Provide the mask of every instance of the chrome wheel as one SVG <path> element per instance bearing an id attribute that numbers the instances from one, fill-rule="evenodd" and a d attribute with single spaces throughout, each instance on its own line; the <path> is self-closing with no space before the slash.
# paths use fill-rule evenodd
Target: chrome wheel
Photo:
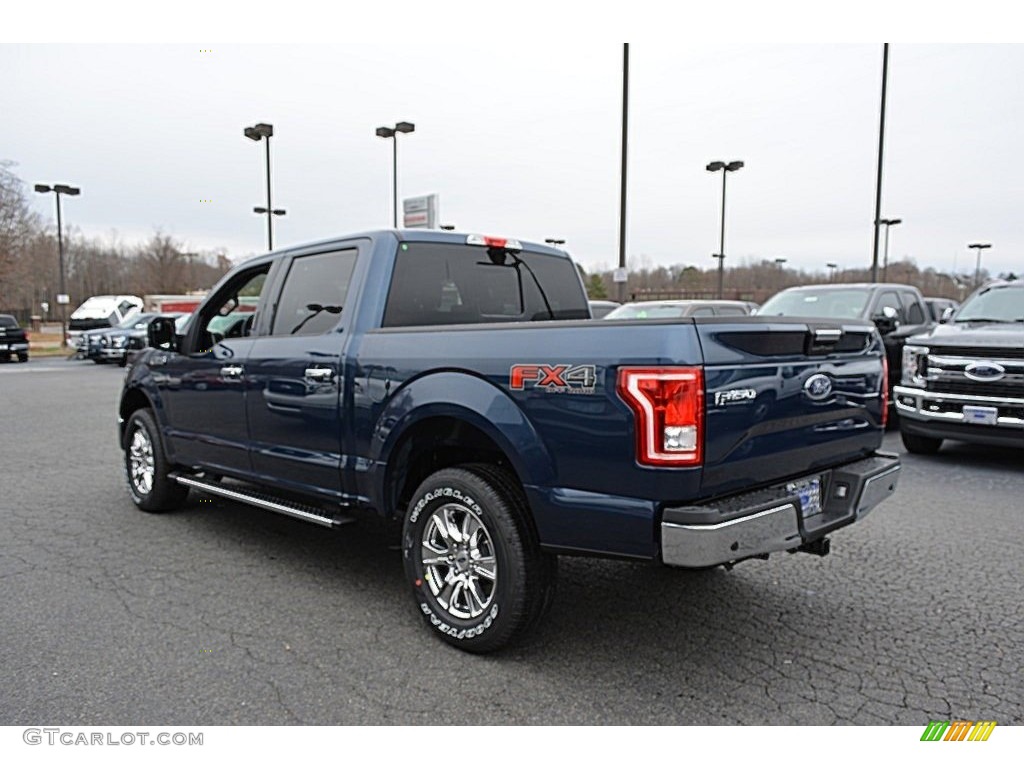
<path id="1" fill-rule="evenodd" d="M 490 534 L 481 520 L 473 511 L 459 503 L 448 503 L 434 511 L 424 529 L 421 541 L 420 554 L 426 582 L 438 604 L 452 616 L 459 619 L 473 619 L 481 616 L 491 604 L 495 596 L 498 574 L 494 548 Z"/>
<path id="2" fill-rule="evenodd" d="M 139 494 L 147 495 L 152 491 L 155 473 L 155 465 L 152 441 L 144 428 L 138 428 L 133 433 L 129 447 L 129 470 L 132 483 Z"/>

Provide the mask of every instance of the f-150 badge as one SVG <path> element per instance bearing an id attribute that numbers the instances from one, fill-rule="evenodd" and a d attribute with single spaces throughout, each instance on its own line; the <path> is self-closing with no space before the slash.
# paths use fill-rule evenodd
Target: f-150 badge
<path id="1" fill-rule="evenodd" d="M 757 393 L 755 389 L 749 388 L 743 388 L 715 392 L 714 400 L 715 406 L 723 406 L 733 403 L 744 402 L 748 402 L 756 399 Z"/>
<path id="2" fill-rule="evenodd" d="M 596 383 L 596 365 L 582 365 L 558 364 L 554 365 L 540 364 L 517 364 L 510 367 L 509 384 L 511 390 L 524 390 L 528 388 L 540 388 L 551 393 L 594 394 Z"/>

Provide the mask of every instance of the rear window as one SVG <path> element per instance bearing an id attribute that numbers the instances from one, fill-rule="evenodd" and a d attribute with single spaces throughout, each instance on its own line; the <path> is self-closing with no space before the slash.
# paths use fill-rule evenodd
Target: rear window
<path id="1" fill-rule="evenodd" d="M 512 252 L 476 246 L 435 243 L 402 243 L 399 249 L 382 325 L 390 327 L 547 320 L 586 319 L 591 316 L 576 268 L 569 258 L 528 252 Z"/>
<path id="2" fill-rule="evenodd" d="M 9 315 L 0 315 L 0 328 L 17 328 L 18 326 L 16 321 L 14 317 Z"/>

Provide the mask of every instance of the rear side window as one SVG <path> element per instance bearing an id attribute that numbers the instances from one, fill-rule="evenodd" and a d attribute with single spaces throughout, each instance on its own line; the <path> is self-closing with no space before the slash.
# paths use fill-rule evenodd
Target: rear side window
<path id="1" fill-rule="evenodd" d="M 316 335 L 327 332 L 337 325 L 346 297 L 352 273 L 356 262 L 357 250 L 353 249 L 298 257 L 291 262 L 273 321 L 272 335 Z"/>
<path id="2" fill-rule="evenodd" d="M 398 252 L 382 325 L 388 327 L 544 320 L 586 319 L 591 316 L 575 265 L 568 258 L 528 252 L 513 252 L 476 246 L 435 243 L 402 243 Z"/>
<path id="3" fill-rule="evenodd" d="M 909 324 L 921 324 L 925 322 L 925 313 L 917 299 L 912 293 L 902 291 L 901 296 L 903 300 L 905 315 Z"/>

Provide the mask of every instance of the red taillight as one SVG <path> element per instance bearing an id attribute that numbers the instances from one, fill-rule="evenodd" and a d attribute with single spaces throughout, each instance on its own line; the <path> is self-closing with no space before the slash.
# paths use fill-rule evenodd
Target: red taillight
<path id="1" fill-rule="evenodd" d="M 637 444 L 637 461 L 642 464 L 656 466 L 691 466 L 701 464 L 703 455 L 703 370 L 694 367 L 633 368 L 620 368 L 618 379 L 618 393 L 636 414 Z"/>
<path id="2" fill-rule="evenodd" d="M 889 407 L 889 369 L 887 357 L 883 351 L 882 360 L 881 402 L 881 425 L 884 430 L 887 424 Z"/>

